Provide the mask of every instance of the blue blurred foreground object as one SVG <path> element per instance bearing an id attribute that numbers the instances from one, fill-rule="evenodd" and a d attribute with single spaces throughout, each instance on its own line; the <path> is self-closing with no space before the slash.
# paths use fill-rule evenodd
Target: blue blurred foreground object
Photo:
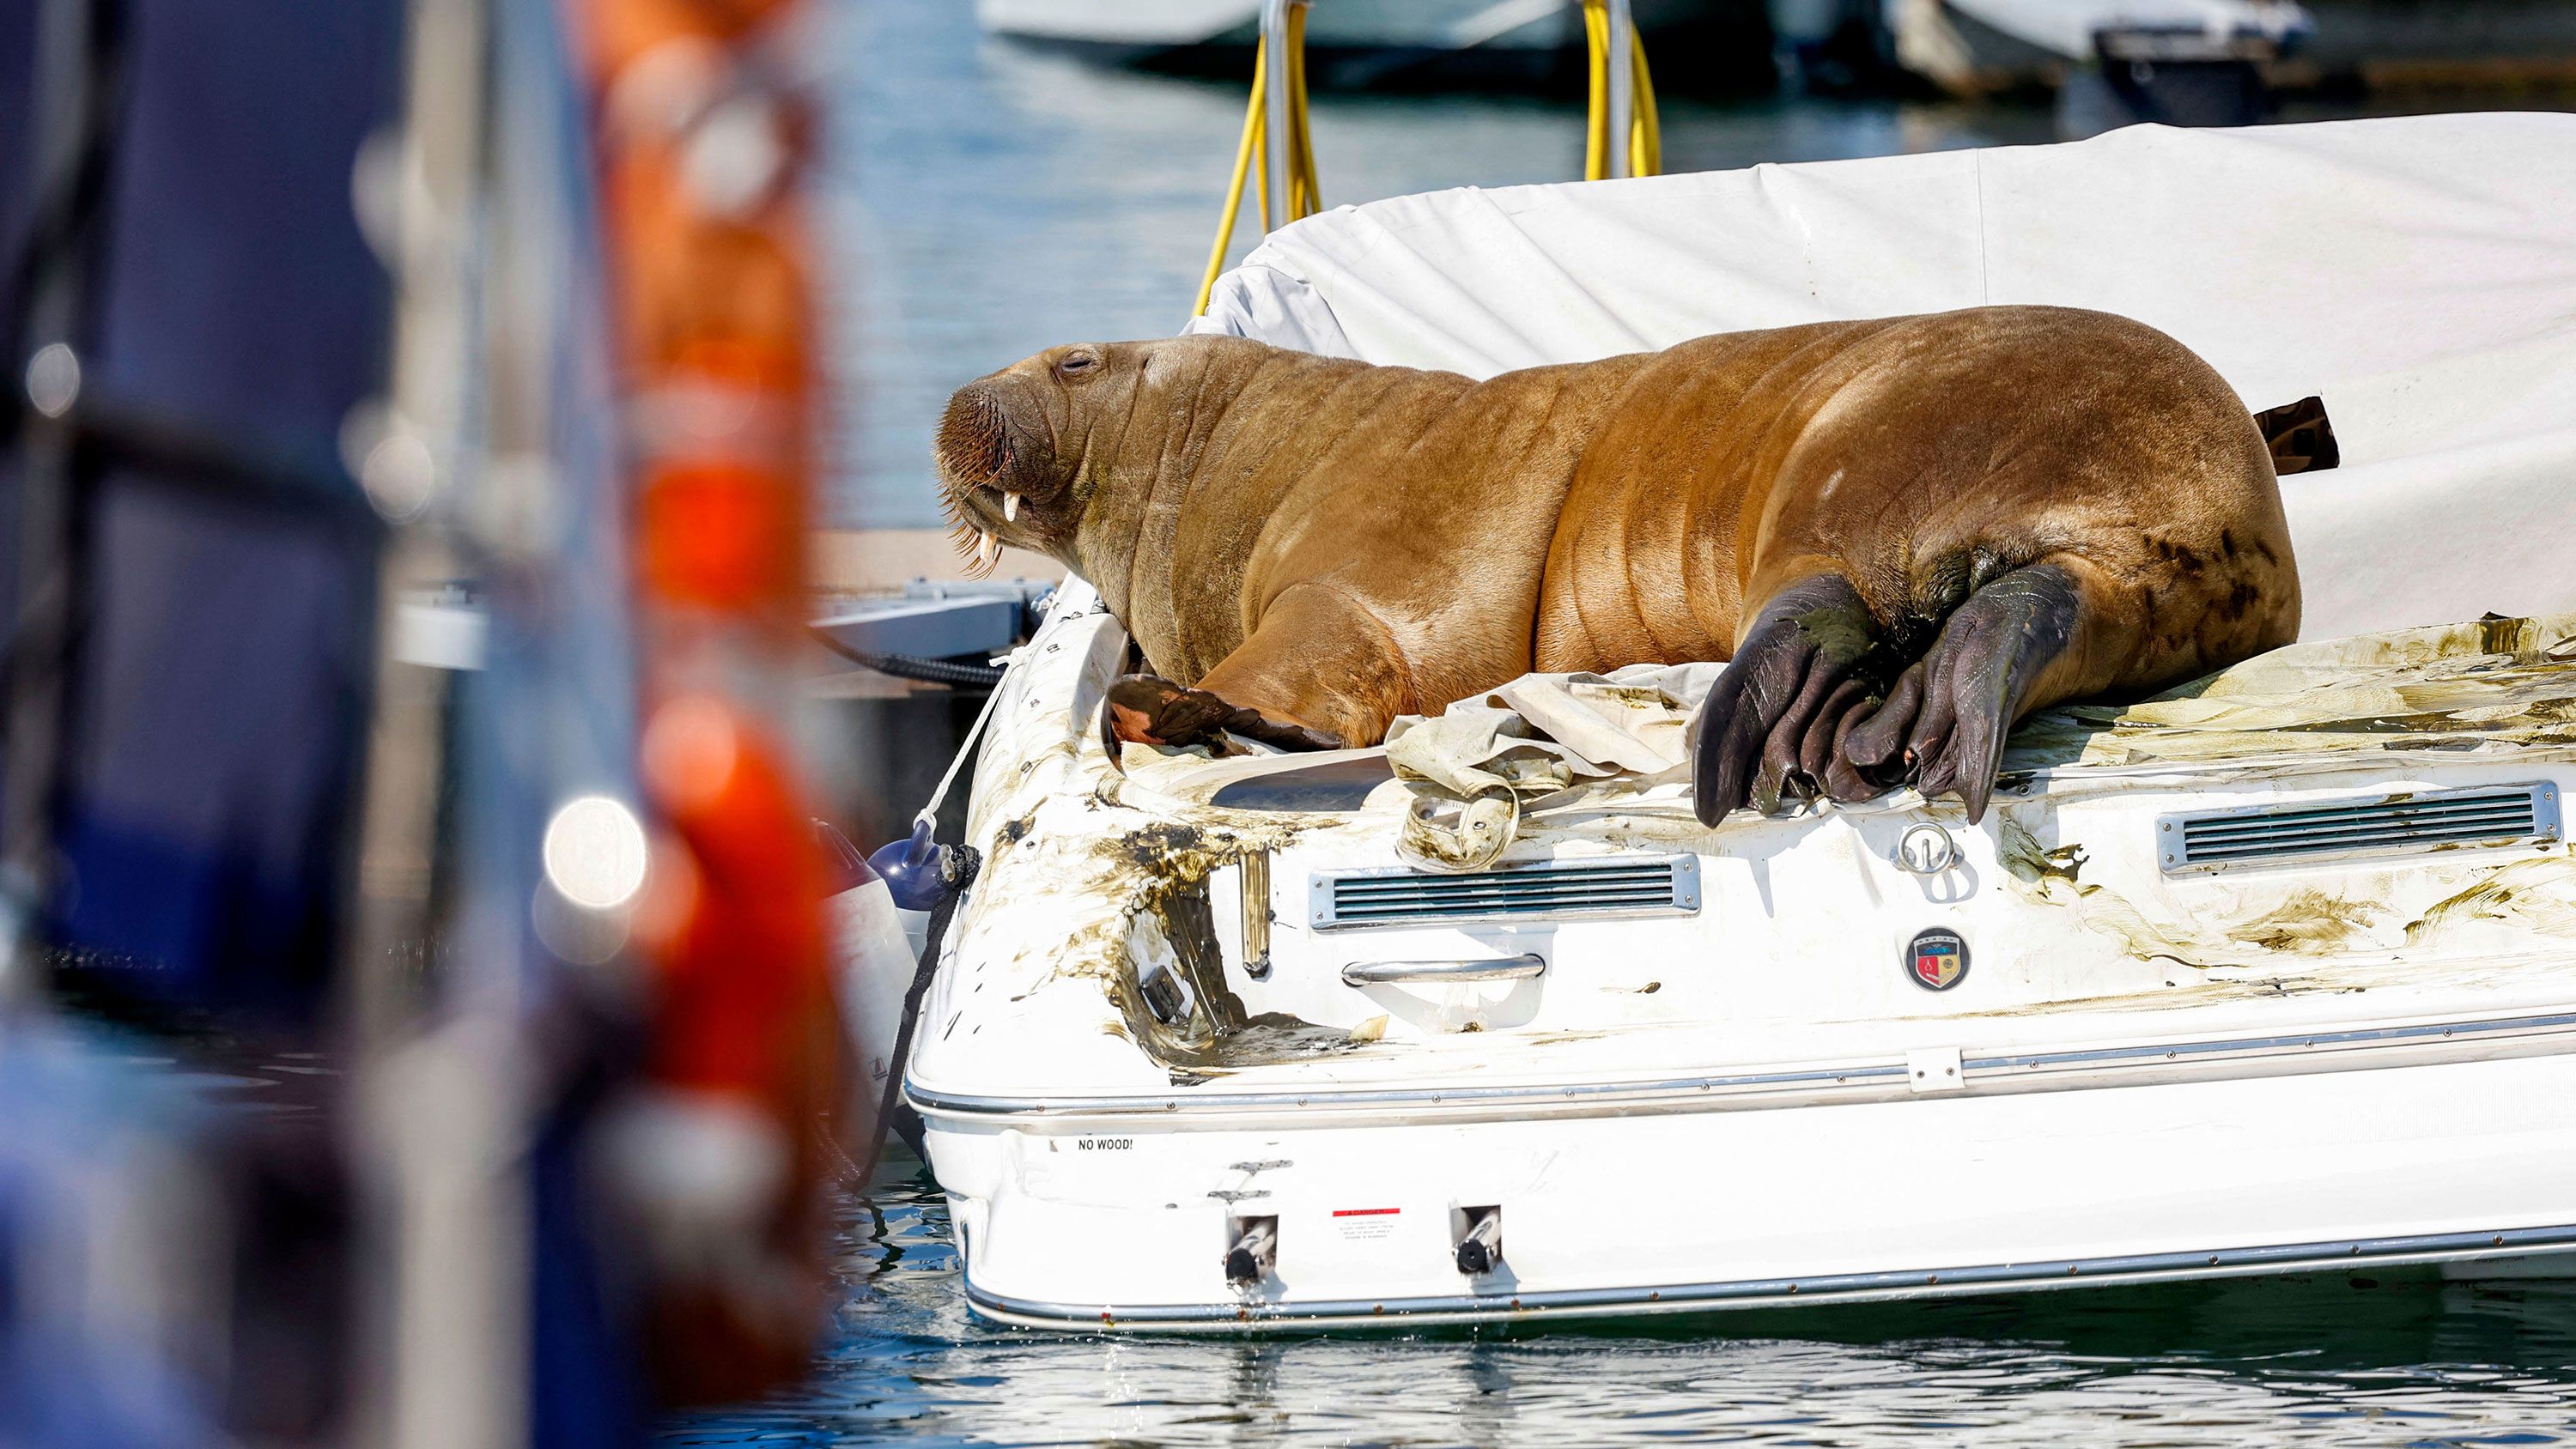
<path id="1" fill-rule="evenodd" d="M 845 1161 L 869 1097 L 839 1071 L 869 1040 L 841 1037 L 822 864 L 768 700 L 791 697 L 749 629 L 676 626 L 641 603 L 679 555 L 639 557 L 639 534 L 709 545 L 679 561 L 763 599 L 797 596 L 802 477 L 722 492 L 732 475 L 703 467 L 634 531 L 651 418 L 743 378 L 633 397 L 621 392 L 621 312 L 605 175 L 693 145 L 707 106 L 661 105 L 654 127 L 593 131 L 605 86 L 652 66 L 610 8 L 451 0 L 38 1 L 0 20 L 0 956 L 0 1446 L 632 1445 L 658 1404 L 752 1393 L 801 1373 L 820 1320 L 823 1164 Z M 802 127 L 794 86 L 731 53 L 776 45 L 776 15 L 688 0 L 664 12 L 692 83 L 752 107 L 765 144 Z M 868 895 L 843 935 L 871 963 L 848 986 L 898 1003 L 913 961 L 891 907 Z M 795 216 L 796 165 L 783 160 L 750 178 L 691 172 L 668 210 L 704 228 L 706 184 Z M 725 553 L 724 504 L 778 499 L 776 548 Z M 765 293 L 764 322 L 806 328 L 802 292 Z M 772 406 L 759 436 L 802 444 L 805 423 Z M 691 356 L 738 359 L 716 315 Z M 703 229 L 635 260 L 708 254 Z M 803 373 L 774 367 L 756 380 L 803 402 Z M 684 436 L 720 453 L 746 438 L 709 425 Z M 476 609 L 473 648 L 449 638 L 460 602 Z M 645 697 L 673 724 L 647 743 Z"/>
<path id="2" fill-rule="evenodd" d="M 349 423 L 387 390 L 395 288 L 350 206 L 352 164 L 398 113 L 406 7 L 397 0 L 354 0 L 321 13 L 273 0 L 210 9 L 160 0 L 48 0 L 0 15 L 0 330 L 12 386 L 0 420 L 0 664 L 0 1141 L 0 1442 L 30 1446 L 338 1443 L 352 1428 L 357 1369 L 352 1187 L 335 1125 L 341 1097 L 329 1015 L 344 998 L 373 683 L 381 516 L 341 457 Z"/>
<path id="3" fill-rule="evenodd" d="M 0 21 L 44 50 L 33 86 L 11 92 L 30 140 L 32 216 L 17 252 L 7 331 L 18 367 L 59 378 L 16 408 L 7 502 L 19 551 L 19 613 L 30 629 L 12 675 L 8 856 L 37 894 L 28 903 L 93 987 L 187 1009 L 250 1010 L 292 1031 L 314 1023 L 344 931 L 373 668 L 378 517 L 338 453 L 343 424 L 386 385 L 392 288 L 348 204 L 351 161 L 394 112 L 403 7 L 388 0 L 328 7 L 327 15 L 275 0 L 216 10 L 158 0 L 56 1 Z"/>

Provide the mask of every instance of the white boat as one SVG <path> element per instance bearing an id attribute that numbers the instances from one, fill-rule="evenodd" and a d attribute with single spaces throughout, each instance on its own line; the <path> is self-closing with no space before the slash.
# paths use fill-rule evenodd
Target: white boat
<path id="1" fill-rule="evenodd" d="M 2273 61 L 2314 34 L 2317 24 L 2305 5 L 2286 0 L 1891 0 L 1885 11 L 1900 62 L 1950 89 L 1971 93 L 2055 78 L 2065 67 L 2089 63 L 2106 54 L 2105 37 L 2112 45 L 2154 43 L 2167 55 L 2202 61 Z"/>
<path id="2" fill-rule="evenodd" d="M 2057 90 L 2058 134 L 2071 140 L 2142 121 L 2197 125 L 2239 125 L 2263 119 L 2273 110 L 2272 81 L 2287 57 L 2304 53 L 2318 26 L 2306 6 L 2287 0 L 1889 0 L 1883 11 L 1887 54 L 1897 65 L 1958 95 L 1974 96 L 2033 86 Z"/>
<path id="3" fill-rule="evenodd" d="M 1373 53 L 1474 53 L 1527 59 L 1583 50 L 1586 36 L 1578 0 L 1332 0 L 1312 6 L 1305 31 L 1308 50 L 1326 66 Z M 1120 60 L 1165 60 L 1191 52 L 1220 51 L 1236 57 L 1248 52 L 1258 31 L 1263 0 L 976 0 L 977 21 L 988 34 L 1085 50 Z M 1633 0 L 1634 21 L 1650 36 L 1669 27 L 1716 17 L 1741 26 L 1758 18 L 1752 0 Z"/>
<path id="4" fill-rule="evenodd" d="M 2576 70 L 2576 9 L 2557 0 L 2300 0 L 1883 0 L 1863 0 L 1883 30 L 1888 54 L 1898 65 L 1958 95 L 1978 95 L 2022 87 L 2101 86 L 2108 77 L 2148 103 L 2178 82 L 2159 71 L 2176 72 L 2187 87 L 2215 67 L 2240 66 L 2258 77 L 2312 85 L 2320 77 L 2350 78 L 2374 85 L 2560 82 Z M 1772 0 L 1775 25 L 1792 44 L 1807 38 L 1819 0 Z M 1818 18 L 1841 19 L 1844 12 L 1830 8 Z M 2177 92 L 2168 99 L 2188 105 L 2193 97 Z"/>
<path id="5" fill-rule="evenodd" d="M 2576 593 L 2564 483 L 2576 454 L 2576 275 L 2543 263 L 2576 243 L 2576 118 L 2494 115 L 2212 133 L 2141 128 L 2075 145 L 1403 199 L 1328 214 L 1275 234 L 1225 284 L 1203 327 L 1478 374 L 1743 327 L 1994 300 L 2084 302 L 2135 314 L 2193 343 L 2258 406 L 2321 392 L 2343 444 L 2344 467 L 2284 480 L 2310 604 L 2309 639 L 2146 705 L 2055 710 L 2019 730 L 1983 825 L 1913 794 L 1698 827 L 1679 778 L 1615 769 L 1494 819 L 1509 846 L 1480 870 L 1431 869 L 1408 819 L 1439 792 L 1392 775 L 1387 749 L 1221 760 L 1102 745 L 1095 712 L 1128 641 L 1079 584 L 1069 587 L 1000 690 L 968 827 L 985 861 L 947 941 L 905 1077 L 953 1216 L 973 1310 L 1010 1324 L 1169 1331 L 1652 1314 L 2417 1264 L 2473 1275 L 2564 1271 L 2576 1248 L 2576 866 L 2561 808 L 2576 779 Z M 1587 696 L 1630 740 L 1668 760 L 1687 702 L 1626 689 Z"/>

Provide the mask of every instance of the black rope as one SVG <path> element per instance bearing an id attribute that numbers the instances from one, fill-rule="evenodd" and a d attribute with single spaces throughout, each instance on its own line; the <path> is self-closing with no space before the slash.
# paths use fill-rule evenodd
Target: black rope
<path id="1" fill-rule="evenodd" d="M 857 1186 L 862 1194 L 868 1190 L 881 1159 L 885 1138 L 902 1103 L 901 1094 L 922 1000 L 935 975 L 943 939 L 967 885 L 971 883 L 978 865 L 970 848 L 957 847 L 964 858 L 958 876 L 932 910 L 916 972 L 906 994 L 898 1034 L 888 1060 L 886 1078 L 865 1148 L 858 1161 Z"/>
<path id="2" fill-rule="evenodd" d="M 810 630 L 816 639 L 827 648 L 861 666 L 894 677 L 966 688 L 990 689 L 998 685 L 1004 673 L 1003 667 L 968 664 L 909 655 L 854 650 L 842 644 L 821 628 Z"/>

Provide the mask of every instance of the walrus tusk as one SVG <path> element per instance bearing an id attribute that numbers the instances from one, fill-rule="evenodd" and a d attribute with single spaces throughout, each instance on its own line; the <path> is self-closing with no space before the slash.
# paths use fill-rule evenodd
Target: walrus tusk
<path id="1" fill-rule="evenodd" d="M 1004 496 L 1003 511 L 1006 522 L 1015 522 L 1020 502 L 1019 494 L 1007 492 Z"/>
<path id="2" fill-rule="evenodd" d="M 976 562 L 980 565 L 988 565 L 997 561 L 1000 550 L 997 538 L 990 531 L 980 531 L 975 553 Z"/>

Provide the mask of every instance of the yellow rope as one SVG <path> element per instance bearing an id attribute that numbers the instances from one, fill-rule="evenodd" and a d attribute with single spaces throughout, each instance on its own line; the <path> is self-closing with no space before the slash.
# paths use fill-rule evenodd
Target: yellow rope
<path id="1" fill-rule="evenodd" d="M 1284 221 L 1274 223 L 1273 203 L 1267 188 L 1267 166 L 1254 164 L 1267 156 L 1268 140 L 1264 118 L 1266 46 L 1256 46 L 1256 61 L 1247 110 L 1223 211 L 1192 314 L 1205 315 L 1215 282 L 1222 273 L 1249 174 L 1253 179 L 1264 231 L 1318 212 L 1322 205 L 1311 141 L 1304 57 L 1305 3 L 1294 3 L 1288 9 L 1286 86 L 1288 105 L 1287 173 L 1289 196 L 1283 200 Z"/>
<path id="2" fill-rule="evenodd" d="M 1204 315 L 1229 251 L 1248 176 L 1253 178 L 1264 232 L 1321 211 L 1322 205 L 1312 145 L 1304 56 L 1305 2 L 1289 5 L 1284 85 L 1287 89 L 1288 135 L 1285 139 L 1288 196 L 1279 199 L 1277 222 L 1264 163 L 1269 143 L 1264 120 L 1266 46 L 1258 47 L 1251 91 L 1222 215 L 1192 314 Z M 1585 178 L 1606 180 L 1610 172 L 1608 55 L 1610 34 L 1607 0 L 1583 0 L 1582 10 L 1587 36 L 1589 95 L 1586 124 Z M 1661 174 L 1659 118 L 1643 41 L 1631 27 L 1632 92 L 1630 133 L 1624 138 L 1631 175 L 1640 176 Z"/>
<path id="3" fill-rule="evenodd" d="M 1288 99 L 1290 138 L 1288 161 L 1291 199 L 1287 214 L 1290 222 L 1320 212 L 1321 205 L 1311 141 L 1305 66 L 1304 36 L 1307 6 L 1293 3 L 1287 11 L 1288 34 L 1286 52 L 1289 77 Z"/>
<path id="4" fill-rule="evenodd" d="M 1204 316 L 1215 282 L 1221 273 L 1243 198 L 1247 174 L 1260 143 L 1264 97 L 1263 63 L 1258 49 L 1246 117 L 1219 226 L 1192 314 Z M 1262 208 L 1267 229 L 1268 211 L 1265 183 Z"/>
<path id="5" fill-rule="evenodd" d="M 1585 180 L 1599 180 L 1608 178 L 1608 24 L 1605 0 L 1584 0 L 1583 17 L 1587 33 L 1588 95 L 1584 172 Z"/>
<path id="6" fill-rule="evenodd" d="M 1587 39 L 1589 96 L 1586 127 L 1585 180 L 1603 180 L 1610 176 L 1609 81 L 1610 22 L 1606 0 L 1582 0 Z M 1632 92 L 1630 134 L 1625 139 L 1632 176 L 1660 175 L 1661 158 L 1659 122 L 1643 41 L 1631 25 Z"/>
<path id="7" fill-rule="evenodd" d="M 1633 65 L 1631 174 L 1639 177 L 1660 175 L 1661 167 L 1659 116 L 1642 36 L 1635 36 L 1632 31 L 1631 57 Z"/>

